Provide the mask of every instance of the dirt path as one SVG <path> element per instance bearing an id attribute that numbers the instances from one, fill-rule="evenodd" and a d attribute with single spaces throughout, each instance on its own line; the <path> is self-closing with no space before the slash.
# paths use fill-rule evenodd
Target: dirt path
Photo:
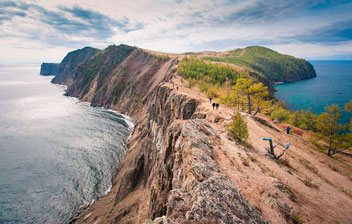
<path id="1" fill-rule="evenodd" d="M 221 104 L 219 110 L 213 110 L 208 98 L 195 86 L 191 89 L 185 87 L 186 81 L 181 81 L 181 77 L 177 76 L 173 80 L 176 86 L 174 90 L 198 99 L 201 103 L 199 107 L 200 113 L 206 114 L 206 118 L 214 129 L 219 137 L 218 147 L 214 148 L 214 154 L 220 168 L 229 175 L 232 180 L 239 188 L 244 196 L 258 209 L 265 219 L 273 223 L 285 223 L 295 220 L 299 222 L 314 223 L 352 223 L 352 162 L 351 158 L 340 157 L 336 159 L 329 158 L 324 154 L 315 150 L 313 145 L 307 140 L 307 136 L 301 136 L 294 134 L 288 135 L 268 119 L 264 118 L 280 131 L 265 126 L 256 121 L 247 114 L 244 115 L 248 125 L 249 133 L 248 146 L 246 147 L 237 143 L 229 138 L 224 127 L 231 121 L 234 110 Z M 281 144 L 276 149 L 281 150 L 289 141 L 291 145 L 284 157 L 278 163 L 266 155 L 265 147 L 269 144 L 261 139 L 269 137 Z M 170 82 L 163 85 L 172 85 Z"/>

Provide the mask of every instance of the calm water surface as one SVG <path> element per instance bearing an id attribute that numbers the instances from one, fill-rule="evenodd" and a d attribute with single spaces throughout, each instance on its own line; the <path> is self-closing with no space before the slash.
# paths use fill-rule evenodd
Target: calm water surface
<path id="1" fill-rule="evenodd" d="M 51 77 L 39 76 L 39 66 L 27 67 L 0 66 L 0 223 L 66 223 L 73 214 L 82 206 L 95 200 L 109 191 L 116 167 L 122 158 L 127 148 L 127 142 L 133 126 L 130 119 L 118 113 L 100 108 L 94 108 L 85 103 L 79 103 L 77 99 L 63 96 L 64 86 L 50 84 Z"/>
<path id="2" fill-rule="evenodd" d="M 288 106 L 288 108 L 296 110 L 312 108 L 315 113 L 319 114 L 323 112 L 326 105 L 337 104 L 344 109 L 344 105 L 352 99 L 352 61 L 310 61 L 316 70 L 317 76 L 316 78 L 306 80 L 294 83 L 287 83 L 274 86 L 279 91 L 275 93 L 276 97 L 285 102 Z M 343 112 L 341 119 L 341 123 L 348 123 L 351 113 Z"/>

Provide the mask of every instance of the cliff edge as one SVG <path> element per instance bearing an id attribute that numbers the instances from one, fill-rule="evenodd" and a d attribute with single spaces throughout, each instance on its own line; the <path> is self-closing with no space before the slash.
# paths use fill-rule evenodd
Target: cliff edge
<path id="1" fill-rule="evenodd" d="M 78 223 L 268 223 L 300 223 L 304 221 L 310 223 L 350 223 L 352 219 L 351 212 L 352 204 L 352 184 L 351 163 L 328 160 L 325 155 L 313 150 L 314 146 L 305 138 L 296 134 L 286 135 L 282 128 L 264 117 L 258 120 L 244 113 L 249 129 L 249 144 L 246 146 L 238 144 L 227 135 L 225 127 L 231 120 L 233 109 L 220 104 L 220 110 L 213 110 L 208 99 L 197 87 L 186 88 L 187 81 L 182 79 L 177 72 L 177 66 L 184 55 L 158 53 L 123 45 L 112 46 L 101 51 L 67 73 L 70 78 L 61 80 L 60 84 L 68 85 L 66 95 L 73 96 L 97 106 L 103 106 L 123 112 L 133 118 L 135 126 L 127 153 L 118 168 L 112 189 L 108 195 L 100 199 L 71 221 Z M 290 141 L 292 145 L 283 163 L 279 163 L 267 157 L 261 138 L 270 136 L 276 141 L 285 142 Z"/>
<path id="2" fill-rule="evenodd" d="M 266 223 L 261 217 L 255 208 L 243 197 L 238 189 L 228 176 L 221 171 L 214 159 L 213 151 L 216 146 L 215 142 L 218 137 L 212 127 L 204 119 L 204 114 L 200 113 L 197 108 L 200 102 L 196 99 L 180 93 L 174 87 L 164 84 L 170 82 L 176 74 L 176 67 L 180 58 L 152 54 L 136 48 L 121 45 L 111 46 L 79 67 L 74 76 L 72 82 L 60 84 L 68 84 L 67 95 L 74 96 L 84 101 L 90 101 L 92 105 L 109 107 L 123 112 L 133 118 L 135 122 L 135 128 L 129 145 L 129 149 L 118 169 L 113 188 L 107 197 L 102 198 L 80 216 L 76 223 L 93 223 L 99 219 L 99 223 L 143 223 L 147 222 L 162 223 L 190 223 L 195 221 L 203 223 L 215 223 L 221 221 L 225 223 Z M 119 56 L 114 58 L 110 55 Z"/>

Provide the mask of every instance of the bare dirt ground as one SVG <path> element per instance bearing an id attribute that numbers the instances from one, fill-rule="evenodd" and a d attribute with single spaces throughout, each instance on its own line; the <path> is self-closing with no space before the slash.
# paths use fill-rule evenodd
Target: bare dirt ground
<path id="1" fill-rule="evenodd" d="M 196 86 L 191 89 L 185 87 L 186 81 L 182 81 L 181 77 L 175 76 L 173 80 L 179 92 L 186 94 L 198 99 L 202 102 L 199 108 L 201 113 L 205 113 L 209 122 L 221 140 L 217 143 L 218 147 L 214 148 L 215 159 L 222 170 L 227 173 L 243 194 L 259 211 L 265 219 L 272 223 L 285 223 L 290 222 L 295 223 L 352 223 L 352 159 L 344 156 L 338 156 L 331 158 L 315 149 L 315 146 L 308 141 L 309 134 L 305 133 L 301 136 L 296 134 L 287 135 L 283 129 L 284 125 L 273 124 L 268 118 L 260 116 L 271 124 L 275 129 L 269 127 L 259 123 L 247 114 L 243 113 L 248 125 L 249 136 L 247 146 L 239 144 L 229 138 L 226 132 L 226 126 L 231 120 L 234 109 L 221 104 L 218 110 L 213 110 L 208 98 Z M 276 161 L 267 156 L 265 148 L 269 142 L 261 140 L 265 137 L 274 139 L 274 143 L 279 142 L 280 144 L 276 149 L 279 153 L 288 142 L 292 143 L 290 148 L 280 160 Z M 163 85 L 172 85 L 170 82 Z"/>

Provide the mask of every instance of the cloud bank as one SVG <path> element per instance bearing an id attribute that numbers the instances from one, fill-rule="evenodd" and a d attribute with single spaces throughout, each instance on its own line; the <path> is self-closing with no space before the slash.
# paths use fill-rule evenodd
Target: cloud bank
<path id="1" fill-rule="evenodd" d="M 179 52 L 209 50 L 221 51 L 251 45 L 261 45 L 269 47 L 280 52 L 310 59 L 329 58 L 339 58 L 340 54 L 346 59 L 352 56 L 352 1 L 297 0 L 246 0 L 219 0 L 215 1 L 189 0 L 162 0 L 120 1 L 98 0 L 72 1 L 64 0 L 56 2 L 42 0 L 28 1 L 16 0 L 0 1 L 0 46 L 3 53 L 0 57 L 0 63 L 40 62 L 44 60 L 59 61 L 68 51 L 89 45 L 94 47 L 103 48 L 112 43 L 118 44 L 123 43 L 150 49 L 169 52 Z"/>

